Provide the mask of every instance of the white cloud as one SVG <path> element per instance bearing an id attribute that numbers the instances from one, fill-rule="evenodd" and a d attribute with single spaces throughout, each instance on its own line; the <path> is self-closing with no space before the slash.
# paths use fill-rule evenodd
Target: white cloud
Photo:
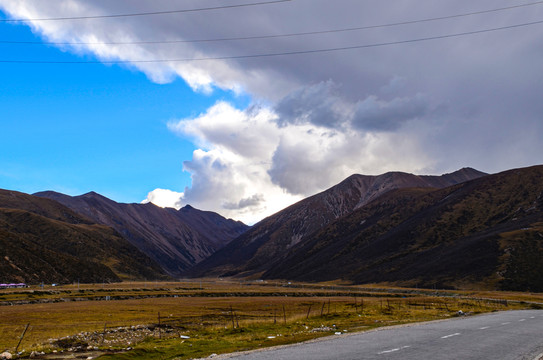
<path id="1" fill-rule="evenodd" d="M 191 173 L 192 183 L 191 187 L 185 189 L 182 201 L 197 208 L 215 211 L 225 216 L 235 218 L 248 223 L 253 223 L 281 209 L 285 205 L 302 198 L 288 193 L 273 183 L 267 173 L 271 165 L 272 156 L 282 131 L 275 124 L 275 114 L 265 107 L 252 107 L 243 111 L 236 109 L 226 102 L 219 102 L 198 117 L 171 122 L 168 127 L 180 136 L 191 137 L 201 148 L 193 152 L 193 158 L 184 162 L 184 169 Z"/>
<path id="2" fill-rule="evenodd" d="M 334 129 L 309 123 L 297 124 L 281 123 L 273 109 L 261 106 L 255 106 L 240 110 L 225 102 L 219 102 L 198 117 L 171 122 L 168 128 L 181 136 L 189 136 L 202 148 L 194 151 L 192 159 L 184 162 L 184 169 L 192 174 L 192 186 L 185 189 L 182 202 L 198 208 L 216 211 L 226 216 L 252 223 L 265 217 L 304 197 L 318 192 L 342 180 L 353 173 L 383 172 L 389 170 L 401 170 L 420 169 L 427 163 L 427 159 L 417 146 L 415 141 L 392 134 L 370 134 L 344 127 Z M 178 199 L 177 194 L 173 194 L 173 200 Z"/>
<path id="3" fill-rule="evenodd" d="M 176 192 L 166 189 L 156 189 L 150 192 L 149 191 L 147 198 L 141 203 L 148 203 L 150 202 L 158 206 L 179 209 L 182 207 L 182 200 L 185 194 Z"/>

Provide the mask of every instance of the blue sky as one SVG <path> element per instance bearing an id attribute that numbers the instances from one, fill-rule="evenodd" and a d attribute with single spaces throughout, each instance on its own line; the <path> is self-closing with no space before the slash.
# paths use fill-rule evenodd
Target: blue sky
<path id="1" fill-rule="evenodd" d="M 376 175 L 391 171 L 438 175 L 469 166 L 490 173 L 542 163 L 543 145 L 543 73 L 540 68 L 543 61 L 543 2 L 523 0 L 407 0 L 269 1 L 247 0 L 175 0 L 163 1 L 131 0 L 0 0 L 0 17 L 25 20 L 17 23 L 0 22 L 0 187 L 28 193 L 52 189 L 75 196 L 93 190 L 120 202 L 150 201 L 160 206 L 181 207 L 188 204 L 251 224 L 299 200 L 333 186 L 354 173 Z M 15 64 L 8 60 L 91 62 L 76 64 Z M 6 44 L 1 41 L 37 41 L 43 44 Z M 155 15 L 119 17 L 109 15 L 147 13 Z M 207 7 L 214 10 L 193 11 Z"/>
<path id="2" fill-rule="evenodd" d="M 121 202 L 141 202 L 154 188 L 183 189 L 191 184 L 189 173 L 183 171 L 182 160 L 191 158 L 195 145 L 168 130 L 167 124 L 170 120 L 196 116 L 218 101 L 223 100 L 242 105 L 248 101 L 246 97 L 217 89 L 211 94 L 195 92 L 181 79 L 165 84 L 153 83 L 143 74 L 126 65 L 80 64 L 0 64 L 0 122 L 3 135 L 0 144 L 0 188 L 15 190 L 30 193 L 46 190 L 53 190 L 73 195 L 95 191 Z M 78 61 L 95 58 L 89 55 L 81 56 L 62 51 L 50 45 L 0 44 L 2 60 Z M 0 39 L 16 41 L 41 41 L 27 26 L 0 23 Z"/>

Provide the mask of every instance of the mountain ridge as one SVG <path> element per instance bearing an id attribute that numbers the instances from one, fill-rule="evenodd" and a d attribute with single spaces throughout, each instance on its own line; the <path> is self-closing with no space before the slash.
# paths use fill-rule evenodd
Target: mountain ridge
<path id="1" fill-rule="evenodd" d="M 3 281 L 35 282 L 71 282 L 77 280 L 84 282 L 113 282 L 125 279 L 164 279 L 166 276 L 159 265 L 134 247 L 112 228 L 94 223 L 89 219 L 75 212 L 56 201 L 13 191 L 0 190 L 0 272 Z"/>
<path id="2" fill-rule="evenodd" d="M 438 190 L 424 189 L 398 189 L 348 215 L 322 230 L 262 274 L 263 278 L 286 278 L 297 280 L 325 281 L 338 278 L 358 282 L 392 282 L 406 286 L 435 286 L 455 288 L 467 284 L 476 284 L 480 288 L 531 291 L 543 291 L 543 281 L 541 277 L 543 252 L 543 165 L 520 169 L 515 169 L 487 176 Z"/>
<path id="3" fill-rule="evenodd" d="M 265 270 L 271 259 L 279 258 L 291 248 L 303 241 L 305 237 L 358 208 L 362 207 L 370 201 L 394 189 L 402 187 L 432 187 L 439 188 L 486 175 L 486 174 L 471 168 L 464 168 L 455 172 L 438 176 L 422 176 L 399 172 L 389 172 L 381 175 L 373 176 L 355 174 L 350 176 L 338 184 L 322 192 L 304 199 L 265 219 L 256 224 L 246 232 L 190 270 L 188 274 L 192 276 L 255 274 Z"/>
<path id="4" fill-rule="evenodd" d="M 178 210 L 171 208 L 161 208 L 151 203 L 139 204 L 130 204 L 118 203 L 106 197 L 95 192 L 90 192 L 76 197 L 50 191 L 35 193 L 35 196 L 52 199 L 66 206 L 75 212 L 81 214 L 95 222 L 109 226 L 115 229 L 132 244 L 161 265 L 166 272 L 172 276 L 178 276 L 222 247 L 229 241 L 247 230 L 248 226 L 240 222 L 224 218 L 218 214 L 189 207 Z"/>

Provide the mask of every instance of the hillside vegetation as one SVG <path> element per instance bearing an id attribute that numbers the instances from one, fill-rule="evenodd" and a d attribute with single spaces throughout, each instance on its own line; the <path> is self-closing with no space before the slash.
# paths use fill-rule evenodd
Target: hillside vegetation
<path id="1" fill-rule="evenodd" d="M 172 276 L 179 276 L 185 271 L 206 258 L 225 245 L 231 240 L 246 231 L 248 226 L 240 222 L 225 218 L 213 212 L 203 211 L 187 206 L 179 210 L 171 208 L 161 208 L 151 203 L 143 204 L 129 204 L 119 203 L 93 192 L 74 197 L 49 191 L 33 195 L 54 200 L 98 224 L 106 225 L 113 228 L 124 238 L 142 252 L 157 262 L 165 272 Z"/>
<path id="2" fill-rule="evenodd" d="M 479 171 L 469 168 L 465 168 L 455 172 L 438 176 L 421 176 L 399 172 L 391 172 L 376 176 L 352 175 L 337 185 L 323 192 L 305 199 L 261 221 L 239 237 L 188 272 L 193 276 L 223 276 L 234 275 L 238 276 L 258 274 L 274 267 L 274 263 L 285 257 L 297 247 L 302 246 L 310 239 L 313 234 L 376 199 L 395 189 L 416 187 L 433 189 L 446 187 L 487 175 Z"/>
<path id="3" fill-rule="evenodd" d="M 0 250 L 0 273 L 2 282 L 53 283 L 62 283 L 78 281 L 85 282 L 110 282 L 125 279 L 150 279 L 167 278 L 159 266 L 129 243 L 110 227 L 96 224 L 65 207 L 51 200 L 38 198 L 17 192 L 0 191 Z"/>
<path id="4" fill-rule="evenodd" d="M 379 282 L 393 282 L 404 285 L 447 288 L 470 287 L 496 288 L 518 290 L 543 291 L 541 279 L 542 263 L 543 227 L 543 165 L 491 175 L 440 190 L 424 189 L 401 189 L 392 191 L 317 232 L 308 241 L 291 250 L 288 256 L 278 261 L 264 273 L 264 277 L 315 280 L 347 279 L 358 283 Z"/>

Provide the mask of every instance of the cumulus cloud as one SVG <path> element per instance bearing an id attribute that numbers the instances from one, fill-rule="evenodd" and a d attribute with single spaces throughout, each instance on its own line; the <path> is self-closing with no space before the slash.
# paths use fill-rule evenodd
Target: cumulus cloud
<path id="1" fill-rule="evenodd" d="M 418 147 L 417 142 L 414 138 L 391 133 L 387 134 L 371 133 L 347 129 L 331 131 L 326 128 L 318 128 L 306 125 L 304 126 L 291 126 L 285 129 L 272 158 L 272 165 L 268 172 L 273 182 L 290 193 L 308 196 L 337 183 L 354 173 L 371 174 L 378 174 L 395 169 L 401 171 L 420 171 L 432 160 Z"/>
<path id="2" fill-rule="evenodd" d="M 178 135 L 192 138 L 201 148 L 194 151 L 192 159 L 184 161 L 184 169 L 191 174 L 192 186 L 185 189 L 182 201 L 199 208 L 217 211 L 226 216 L 235 218 L 249 223 L 253 223 L 279 210 L 284 206 L 302 198 L 288 192 L 273 183 L 267 173 L 271 165 L 272 156 L 281 135 L 281 130 L 276 125 L 274 120 L 276 116 L 270 109 L 260 106 L 255 106 L 244 110 L 240 110 L 225 102 L 219 102 L 205 113 L 193 118 L 170 122 L 169 128 Z"/>
<path id="3" fill-rule="evenodd" d="M 255 106 L 240 110 L 225 102 L 219 102 L 198 117 L 169 122 L 169 129 L 183 137 L 191 137 L 201 148 L 194 151 L 192 159 L 184 162 L 184 169 L 192 175 L 192 186 L 185 189 L 182 201 L 196 207 L 208 209 L 252 223 L 302 198 L 316 193 L 342 180 L 353 173 L 378 173 L 393 169 L 400 170 L 420 169 L 429 161 L 417 146 L 416 141 L 391 134 L 366 133 L 346 126 L 332 129 L 326 124 L 320 125 L 304 122 L 280 122 L 280 115 L 271 108 L 263 106 Z M 289 102 L 295 95 L 288 95 Z M 295 94 L 305 93 L 298 89 Z"/>
<path id="4" fill-rule="evenodd" d="M 395 0 L 391 2 L 331 1 L 295 1 L 274 5 L 197 13 L 83 21 L 28 21 L 33 31 L 50 41 L 73 42 L 103 42 L 140 41 L 133 45 L 108 44 L 60 45 L 64 50 L 94 55 L 103 60 L 171 60 L 218 58 L 214 60 L 145 62 L 134 62 L 128 65 L 143 72 L 154 82 L 163 83 L 181 77 L 196 91 L 211 93 L 216 87 L 250 95 L 255 103 L 246 109 L 236 109 L 233 105 L 220 102 L 198 117 L 170 122 L 169 129 L 200 147 L 183 165 L 192 175 L 192 186 L 180 193 L 171 194 L 173 204 L 187 203 L 251 222 L 303 197 L 332 185 L 354 172 L 374 174 L 390 170 L 433 173 L 447 172 L 463 166 L 471 166 L 490 172 L 538 163 L 543 152 L 542 131 L 540 95 L 543 91 L 543 74 L 540 70 L 543 57 L 538 25 L 467 36 L 397 45 L 287 56 L 245 56 L 377 44 L 480 30 L 538 21 L 543 13 L 543 6 L 537 5 L 443 20 L 354 31 L 330 32 L 325 34 L 238 40 L 196 42 L 192 40 L 297 33 L 395 23 L 511 6 L 508 0 L 476 2 L 466 0 L 422 1 Z M 60 0 L 54 1 L 0 0 L 0 7 L 15 18 L 35 18 L 171 10 L 173 2 Z M 201 1 L 189 0 L 174 5 L 180 8 L 201 8 Z M 191 40 L 173 44 L 143 43 L 149 40 Z M 209 0 L 206 5 L 222 5 L 219 0 Z"/>
<path id="5" fill-rule="evenodd" d="M 149 191 L 147 198 L 141 203 L 148 203 L 150 202 L 158 206 L 179 209 L 183 206 L 182 200 L 185 194 L 166 189 L 156 189 L 150 192 Z"/>

